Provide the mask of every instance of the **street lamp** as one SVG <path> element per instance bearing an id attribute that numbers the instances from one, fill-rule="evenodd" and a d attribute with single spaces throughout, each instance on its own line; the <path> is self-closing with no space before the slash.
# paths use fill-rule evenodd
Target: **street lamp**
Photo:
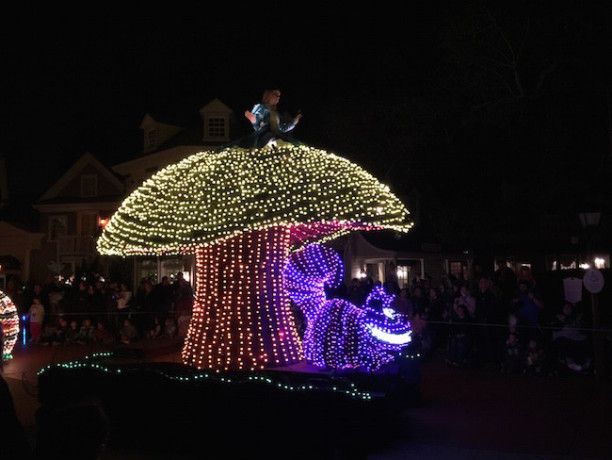
<path id="1" fill-rule="evenodd" d="M 589 266 L 588 269 L 592 265 L 593 259 L 592 261 L 591 247 L 593 232 L 599 225 L 601 217 L 601 212 L 595 211 L 590 211 L 588 212 L 582 212 L 578 214 L 579 219 L 582 226 L 585 232 L 586 254 L 586 262 Z"/>

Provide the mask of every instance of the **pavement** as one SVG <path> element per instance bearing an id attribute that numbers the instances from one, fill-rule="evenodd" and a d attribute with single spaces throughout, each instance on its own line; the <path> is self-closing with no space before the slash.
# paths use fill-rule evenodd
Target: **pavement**
<path id="1" fill-rule="evenodd" d="M 370 457 L 371 459 L 428 458 L 479 459 L 521 459 L 612 458 L 612 384 L 598 382 L 594 376 L 576 375 L 565 377 L 554 376 L 549 377 L 519 374 L 509 375 L 496 371 L 466 370 L 446 366 L 443 359 L 435 359 L 423 365 L 422 400 L 418 407 L 412 407 L 404 413 L 404 426 L 398 439 Z"/>
<path id="2" fill-rule="evenodd" d="M 612 458 L 612 384 L 599 382 L 593 376 L 544 377 L 520 374 L 508 375 L 492 370 L 472 370 L 450 367 L 438 356 L 423 364 L 421 403 L 404 411 L 396 437 L 368 457 L 372 459 L 441 458 L 460 459 L 529 459 Z M 5 365 L 3 376 L 9 385 L 20 421 L 33 442 L 35 426 L 37 370 L 50 363 L 73 360 L 103 349 L 74 344 L 69 346 L 51 347 L 36 346 L 16 349 L 13 360 Z M 179 356 L 175 343 L 157 344 L 143 346 L 142 359 L 153 361 L 177 361 Z M 101 458 L 139 458 L 125 453 L 108 452 Z"/>

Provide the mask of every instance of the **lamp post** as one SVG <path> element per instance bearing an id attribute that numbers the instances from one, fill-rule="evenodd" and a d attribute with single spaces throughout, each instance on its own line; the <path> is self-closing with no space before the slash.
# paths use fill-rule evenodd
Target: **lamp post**
<path id="1" fill-rule="evenodd" d="M 592 290 L 585 281 L 585 284 L 591 295 L 592 318 L 593 338 L 593 346 L 595 371 L 600 379 L 605 378 L 604 343 L 599 330 L 601 326 L 599 313 L 597 293 Z M 594 257 L 591 251 L 592 238 L 594 230 L 598 227 L 601 217 L 601 212 L 580 212 L 579 217 L 582 226 L 585 231 L 586 253 L 586 261 L 589 266 L 594 263 Z"/>
<path id="2" fill-rule="evenodd" d="M 591 252 L 592 238 L 595 230 L 599 225 L 601 217 L 601 212 L 596 212 L 593 211 L 589 212 L 582 212 L 578 214 L 582 228 L 584 229 L 585 242 L 586 262 L 589 266 L 588 268 L 590 268 L 594 258 Z"/>

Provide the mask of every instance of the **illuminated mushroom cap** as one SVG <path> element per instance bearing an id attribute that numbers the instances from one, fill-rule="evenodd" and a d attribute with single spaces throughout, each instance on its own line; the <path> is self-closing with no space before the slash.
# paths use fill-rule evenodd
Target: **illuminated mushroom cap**
<path id="1" fill-rule="evenodd" d="M 412 226 L 407 209 L 389 189 L 356 164 L 334 154 L 306 146 L 285 145 L 274 149 L 269 147 L 255 150 L 237 148 L 197 153 L 158 172 L 127 197 L 104 230 L 98 242 L 98 252 L 109 255 L 156 254 L 179 252 L 192 252 L 197 246 L 218 242 L 244 232 L 278 226 L 291 227 L 291 243 L 295 246 L 334 237 L 351 230 L 388 229 L 407 231 Z"/>

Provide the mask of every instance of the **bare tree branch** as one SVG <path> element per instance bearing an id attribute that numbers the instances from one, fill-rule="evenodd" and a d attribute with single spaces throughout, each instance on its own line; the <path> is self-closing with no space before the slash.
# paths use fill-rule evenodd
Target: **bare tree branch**
<path id="1" fill-rule="evenodd" d="M 497 21 L 488 8 L 485 6 L 484 8 L 489 18 L 502 38 L 506 45 L 512 57 L 511 61 L 515 64 L 517 60 L 517 57 L 511 44 L 503 30 L 499 25 Z"/>

